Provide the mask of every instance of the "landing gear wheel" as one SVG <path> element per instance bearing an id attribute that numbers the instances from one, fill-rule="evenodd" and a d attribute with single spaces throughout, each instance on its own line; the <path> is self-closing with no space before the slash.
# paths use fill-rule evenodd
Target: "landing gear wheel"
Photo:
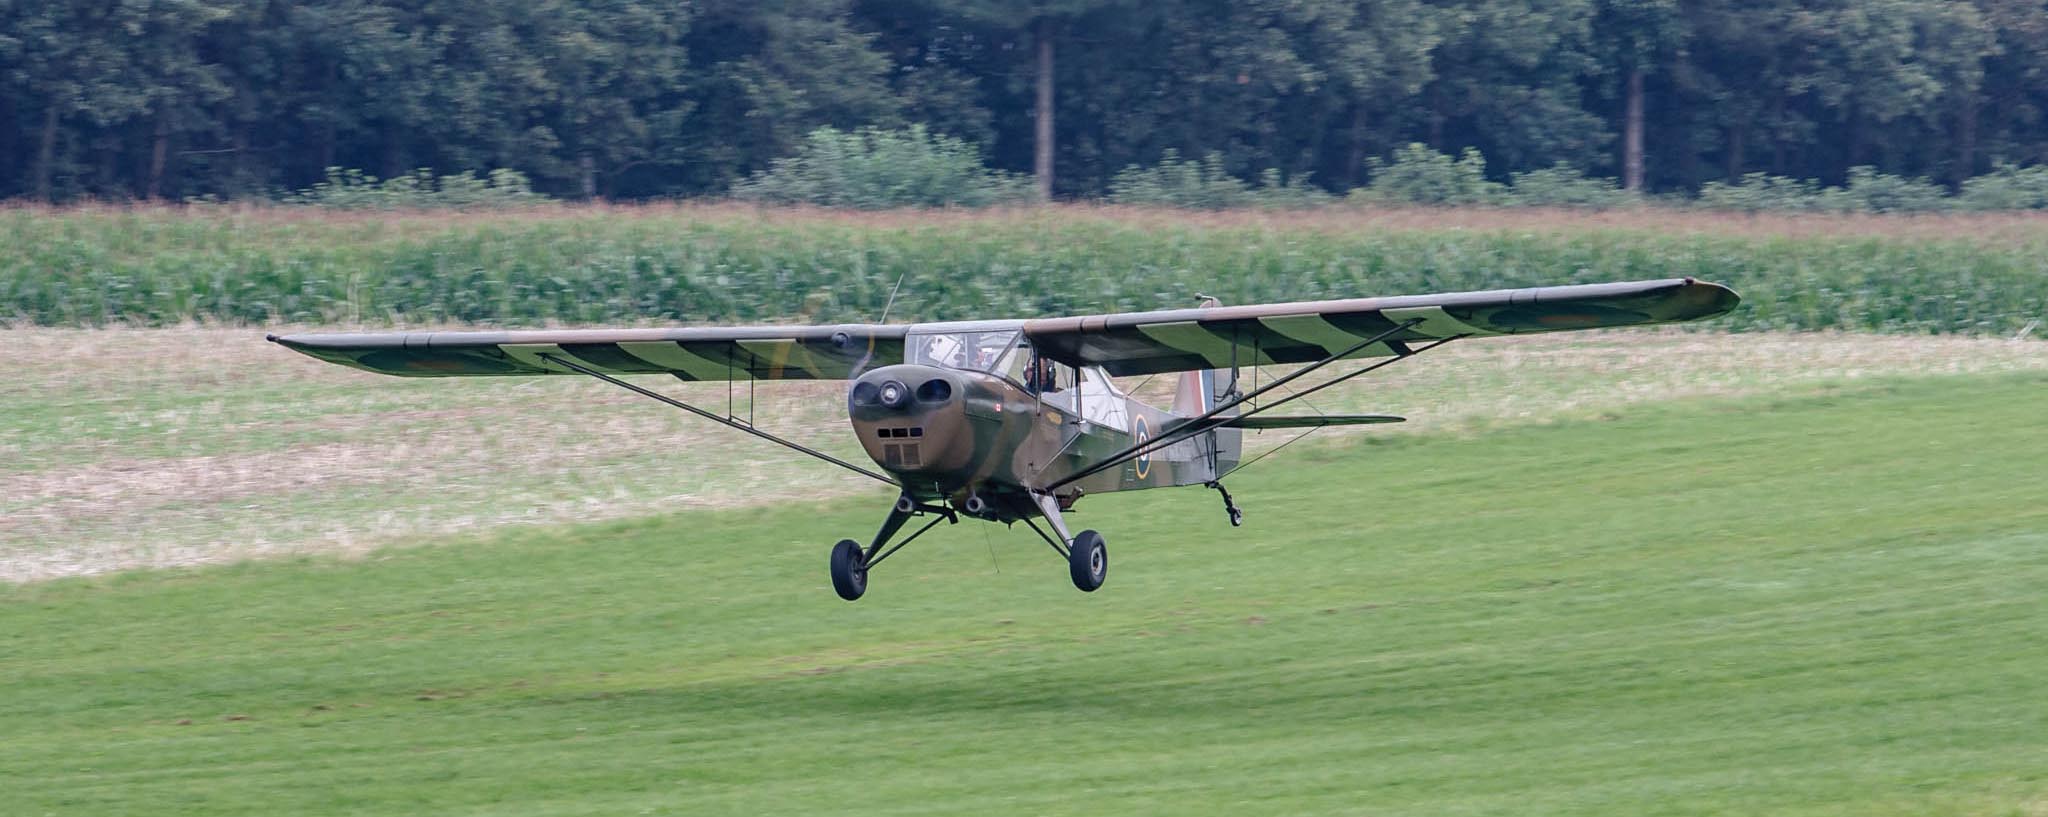
<path id="1" fill-rule="evenodd" d="M 1085 530 L 1076 536 L 1069 549 L 1070 575 L 1075 586 L 1085 592 L 1093 592 L 1101 586 L 1106 578 L 1108 560 L 1104 538 L 1094 530 Z"/>
<path id="2" fill-rule="evenodd" d="M 841 598 L 850 601 L 858 600 L 864 593 L 867 585 L 867 572 L 865 564 L 865 555 L 861 547 L 852 540 L 841 540 L 832 550 L 830 562 L 831 577 L 834 589 Z"/>

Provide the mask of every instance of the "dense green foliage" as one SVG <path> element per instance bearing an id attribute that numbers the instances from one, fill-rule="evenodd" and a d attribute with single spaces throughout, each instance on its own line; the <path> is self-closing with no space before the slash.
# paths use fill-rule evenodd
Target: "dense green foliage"
<path id="1" fill-rule="evenodd" d="M 1488 180 L 1485 174 L 1485 162 L 1479 151 L 1469 148 L 1455 158 L 1432 150 L 1419 143 L 1409 145 L 1395 153 L 1390 163 L 1373 156 L 1368 162 L 1374 173 L 1371 186 L 1353 191 L 1352 197 L 1365 202 L 1393 204 L 1420 204 L 1446 206 L 1468 206 L 1498 204 L 1506 197 L 1502 185 Z"/>
<path id="2" fill-rule="evenodd" d="M 1518 206 L 1605 209 L 1642 203 L 1641 197 L 1618 188 L 1612 180 L 1588 176 L 1575 168 L 1562 163 L 1552 167 L 1515 173 L 1506 187 L 1505 204 Z"/>
<path id="3" fill-rule="evenodd" d="M 1228 173 L 1221 154 L 1212 152 L 1200 160 L 1183 160 L 1175 150 L 1168 149 L 1158 164 L 1148 167 L 1131 166 L 1119 172 L 1110 180 L 1108 200 L 1116 204 L 1215 210 L 1250 207 L 1299 208 L 1327 203 L 1330 197 L 1304 179 L 1283 179 L 1277 169 L 1269 168 L 1262 172 L 1260 184 L 1255 187 Z"/>
<path id="4" fill-rule="evenodd" d="M 1155 165 L 1169 148 L 1186 157 L 1217 156 L 1227 173 L 1248 181 L 1267 169 L 1341 193 L 1369 182 L 1367 162 L 1415 141 L 1452 156 L 1477 148 L 1493 181 L 1564 165 L 1605 177 L 1625 177 L 1632 120 L 1640 119 L 1645 192 L 1670 193 L 1756 173 L 1842 185 L 1855 167 L 1952 186 L 1999 165 L 2048 162 L 2048 10 L 2034 0 L 1184 0 L 610 0 L 180 0 L 176 2 L 0 2 L 0 197 L 134 199 L 245 198 L 311 186 L 340 166 L 391 179 L 424 167 L 435 177 L 516 169 L 551 197 L 717 195 L 793 153 L 817 127 L 897 129 L 915 123 L 977 146 L 997 171 L 1032 171 L 1039 113 L 1049 114 L 1052 182 L 1059 197 L 1102 197 L 1122 169 Z"/>
<path id="5" fill-rule="evenodd" d="M 1194 489 L 1087 498 L 1070 518 L 1106 533 L 1114 559 L 1109 585 L 1083 597 L 1029 531 L 942 526 L 884 565 L 863 602 L 841 603 L 825 583 L 825 546 L 875 526 L 887 495 L 795 512 L 785 506 L 516 533 L 348 561 L 313 559 L 0 588 L 0 642 L 10 694 L 0 697 L 0 754 L 10 813 L 199 815 L 560 814 L 1127 814 L 2022 815 L 2039 810 L 2048 755 L 2047 654 L 2037 646 L 2048 607 L 2048 507 L 2038 500 L 2048 425 L 2039 422 L 2040 375 L 1997 379 L 1950 378 L 1699 405 L 1635 408 L 1589 421 L 1460 438 L 1406 438 L 1353 447 L 1298 448 L 1233 480 L 1248 526 L 1227 527 L 1212 492 Z"/>
<path id="6" fill-rule="evenodd" d="M 1163 308 L 1194 303 L 1198 290 L 1240 303 L 1688 276 L 1732 284 L 1746 297 L 1743 308 L 1715 325 L 1735 329 L 1853 329 L 1898 332 L 2012 332 L 2048 312 L 2048 256 L 2041 237 L 2005 239 L 1674 233 L 1652 223 L 1634 228 L 1524 229 L 1384 229 L 1367 222 L 1127 217 L 1055 210 L 977 216 L 834 218 L 783 210 L 693 208 L 632 210 L 555 208 L 504 218 L 364 215 L 318 218 L 254 211 L 4 212 L 0 224 L 0 316 L 49 325 L 158 324 L 196 319 L 250 322 L 470 322 L 530 325 L 550 321 L 869 321 L 879 315 L 897 279 L 904 284 L 892 315 L 900 319 L 1018 317 Z"/>
<path id="7" fill-rule="evenodd" d="M 1702 209 L 1754 212 L 1881 213 L 1926 213 L 1965 209 L 2032 209 L 2025 195 L 2028 177 L 2004 172 L 1987 185 L 1965 188 L 1970 194 L 1951 198 L 1943 188 L 1927 180 L 1882 174 L 1870 167 L 1851 168 L 1846 185 L 1826 188 L 1815 182 L 1775 177 L 1759 173 L 1747 175 L 1739 184 L 1708 183 L 1695 204 Z"/>
<path id="8" fill-rule="evenodd" d="M 977 207 L 1030 201 L 1035 198 L 1026 179 L 986 169 L 974 147 L 956 138 L 931 134 L 920 124 L 899 132 L 871 128 L 850 133 L 824 127 L 809 134 L 793 156 L 775 160 L 770 167 L 733 188 L 734 197 L 746 201 L 871 209 L 956 206 Z"/>
<path id="9" fill-rule="evenodd" d="M 426 171 L 380 180 L 359 171 L 331 168 L 326 179 L 308 188 L 290 193 L 280 199 L 285 204 L 343 210 L 419 211 L 441 209 L 470 210 L 502 210 L 541 203 L 544 199 L 531 192 L 528 180 L 516 171 L 499 169 L 481 178 L 464 173 L 437 177 Z"/>

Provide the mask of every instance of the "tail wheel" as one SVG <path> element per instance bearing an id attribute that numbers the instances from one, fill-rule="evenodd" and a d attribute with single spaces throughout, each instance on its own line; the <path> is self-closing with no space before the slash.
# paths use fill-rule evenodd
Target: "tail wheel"
<path id="1" fill-rule="evenodd" d="M 1106 578 L 1108 563 L 1105 540 L 1095 530 L 1085 530 L 1075 537 L 1069 549 L 1070 575 L 1075 586 L 1085 592 L 1093 592 L 1101 586 Z"/>
<path id="2" fill-rule="evenodd" d="M 832 550 L 830 565 L 833 587 L 840 597 L 849 601 L 857 600 L 864 594 L 867 583 L 867 574 L 864 551 L 855 541 L 849 539 L 840 541 Z"/>

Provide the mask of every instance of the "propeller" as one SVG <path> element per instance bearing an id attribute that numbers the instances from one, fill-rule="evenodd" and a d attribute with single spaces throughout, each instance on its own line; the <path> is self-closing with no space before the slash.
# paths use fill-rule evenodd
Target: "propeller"
<path id="1" fill-rule="evenodd" d="M 859 377 L 868 369 L 874 358 L 876 342 L 872 334 L 868 337 L 866 348 L 861 352 L 861 356 L 851 369 L 847 377 L 848 388 L 844 396 L 850 407 L 853 389 Z M 908 271 L 906 269 L 894 284 L 877 323 L 885 324 Z M 843 352 L 851 352 L 854 342 L 849 334 L 843 331 L 833 334 L 832 341 L 835 347 Z"/>

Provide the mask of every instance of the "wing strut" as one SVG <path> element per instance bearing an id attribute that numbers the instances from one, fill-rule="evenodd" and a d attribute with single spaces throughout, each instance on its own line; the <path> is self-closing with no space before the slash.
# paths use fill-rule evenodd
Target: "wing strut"
<path id="1" fill-rule="evenodd" d="M 1421 323 L 1421 318 L 1406 321 L 1388 330 L 1310 364 L 1162 432 L 1158 437 L 1133 444 L 1041 489 L 1050 492 L 1071 483 L 1224 425 L 1233 420 L 1254 415 L 1413 356 L 1467 335 L 1457 335 L 1440 339 L 1419 348 L 1411 349 L 1398 342 L 1388 341 L 1388 346 L 1397 352 L 1396 356 L 1336 377 L 1268 404 L 1255 406 L 1244 414 L 1226 417 L 1220 415 L 1247 403 L 1272 390 Z"/>
<path id="2" fill-rule="evenodd" d="M 741 423 L 702 409 L 668 396 L 589 368 L 567 358 L 544 352 L 537 357 L 612 384 L 727 426 L 894 486 L 900 486 L 896 481 L 876 472 L 858 466 L 841 459 L 758 429 L 749 424 Z"/>

